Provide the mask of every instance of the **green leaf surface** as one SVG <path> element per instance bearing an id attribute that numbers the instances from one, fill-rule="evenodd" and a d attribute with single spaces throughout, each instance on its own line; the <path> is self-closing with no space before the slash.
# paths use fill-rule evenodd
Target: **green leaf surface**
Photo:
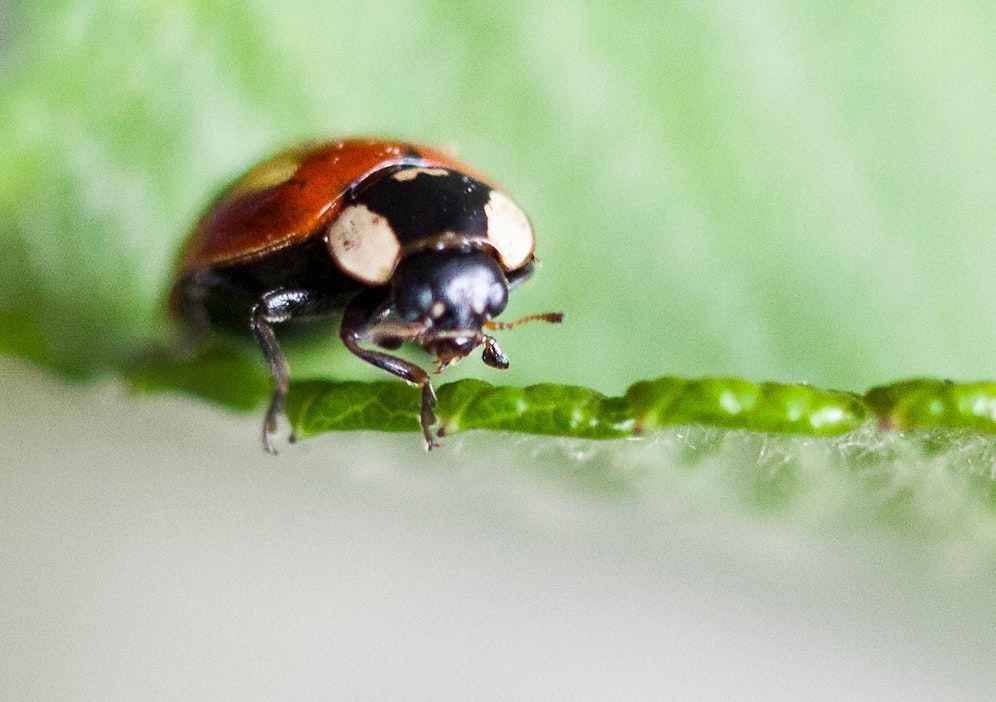
<path id="1" fill-rule="evenodd" d="M 491 429 L 592 439 L 615 438 L 631 434 L 633 420 L 625 416 L 621 398 L 608 398 L 592 390 L 583 387 L 540 384 L 522 388 L 496 387 L 480 380 L 466 380 L 442 386 L 438 392 L 442 435 L 470 429 Z"/>
<path id="2" fill-rule="evenodd" d="M 810 436 L 833 436 L 866 429 L 872 419 L 884 431 L 944 430 L 996 434 L 996 383 L 958 383 L 928 379 L 913 379 L 871 389 L 865 396 L 804 385 L 786 385 L 769 382 L 758 384 L 735 378 L 682 379 L 669 376 L 635 383 L 620 397 L 609 397 L 588 388 L 545 383 L 525 387 L 495 386 L 481 380 L 467 379 L 442 385 L 437 391 L 440 436 L 475 429 L 505 431 L 587 439 L 605 439 L 645 435 L 656 429 L 684 425 Z M 313 381 L 292 384 L 286 412 L 299 439 L 332 431 L 360 430 L 411 431 L 419 430 L 420 391 L 395 381 L 366 383 Z"/>
<path id="3" fill-rule="evenodd" d="M 949 427 L 955 426 L 985 433 L 996 433 L 996 382 L 956 383 L 949 380 L 923 379 L 913 379 L 871 389 L 866 395 L 867 403 L 879 417 L 882 424 L 890 429 L 903 430 L 916 428 Z"/>

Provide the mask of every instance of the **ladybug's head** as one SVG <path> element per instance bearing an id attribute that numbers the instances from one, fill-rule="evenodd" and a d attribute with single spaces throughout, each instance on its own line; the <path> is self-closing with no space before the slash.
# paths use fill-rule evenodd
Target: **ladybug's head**
<path id="1" fill-rule="evenodd" d="M 505 309 L 508 299 L 508 283 L 500 264 L 489 252 L 482 250 L 442 250 L 421 252 L 407 257 L 399 263 L 392 280 L 394 311 L 405 323 L 415 324 L 425 329 L 420 339 L 424 348 L 435 356 L 440 369 L 463 358 L 481 344 L 485 344 L 484 361 L 489 365 L 500 368 L 508 367 L 508 360 L 493 338 L 483 333 L 482 328 Z"/>
<path id="2" fill-rule="evenodd" d="M 370 177 L 357 187 L 327 232 L 327 243 L 337 265 L 350 276 L 372 286 L 391 284 L 391 302 L 381 310 L 386 314 L 372 329 L 368 338 L 384 348 L 396 348 L 407 339 L 419 342 L 436 359 L 439 370 L 462 359 L 483 344 L 483 360 L 492 367 L 505 368 L 509 362 L 493 337 L 483 331 L 508 326 L 491 321 L 506 308 L 510 286 L 506 271 L 520 283 L 533 268 L 533 231 L 524 213 L 503 193 L 468 175 L 448 168 L 405 165 Z M 558 315 L 540 315 L 536 317 L 559 322 Z"/>

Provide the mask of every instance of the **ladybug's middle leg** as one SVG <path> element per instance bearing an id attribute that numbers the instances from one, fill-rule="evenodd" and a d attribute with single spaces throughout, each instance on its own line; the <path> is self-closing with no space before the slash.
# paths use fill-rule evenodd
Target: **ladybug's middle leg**
<path id="1" fill-rule="evenodd" d="M 273 328 L 274 324 L 326 314 L 330 311 L 329 296 L 322 291 L 310 289 L 280 289 L 264 294 L 252 308 L 250 322 L 251 328 L 267 361 L 276 386 L 264 419 L 262 437 L 264 448 L 268 453 L 276 453 L 269 438 L 277 429 L 277 417 L 283 412 L 290 382 L 290 369 L 286 358 L 276 338 Z"/>

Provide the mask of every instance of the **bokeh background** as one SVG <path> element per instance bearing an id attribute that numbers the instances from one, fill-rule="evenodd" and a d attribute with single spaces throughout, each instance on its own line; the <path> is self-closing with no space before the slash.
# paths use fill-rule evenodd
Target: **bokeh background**
<path id="1" fill-rule="evenodd" d="M 507 186 L 535 222 L 543 268 L 514 297 L 508 316 L 561 308 L 566 325 L 524 327 L 501 337 L 513 365 L 503 376 L 470 361 L 452 373 L 517 384 L 546 381 L 588 385 L 609 394 L 654 375 L 736 375 L 858 390 L 910 375 L 996 378 L 996 297 L 989 268 L 996 255 L 996 8 L 980 2 L 865 3 L 493 2 L 42 2 L 0 2 L 0 349 L 5 352 L 0 408 L 0 606 L 8 623 L 0 639 L 0 685 L 10 699 L 637 698 L 983 699 L 994 683 L 991 583 L 996 530 L 987 499 L 993 459 L 989 443 L 972 438 L 942 453 L 897 439 L 801 440 L 682 429 L 650 441 L 591 444 L 487 435 L 457 438 L 427 457 L 413 436 L 325 436 L 269 459 L 258 454 L 256 416 L 231 414 L 187 398 L 130 395 L 119 375 L 135 356 L 170 338 L 162 307 L 175 251 L 191 221 L 220 185 L 269 152 L 304 138 L 357 134 L 388 135 L 448 146 Z M 376 377 L 328 343 L 294 347 L 297 376 Z"/>

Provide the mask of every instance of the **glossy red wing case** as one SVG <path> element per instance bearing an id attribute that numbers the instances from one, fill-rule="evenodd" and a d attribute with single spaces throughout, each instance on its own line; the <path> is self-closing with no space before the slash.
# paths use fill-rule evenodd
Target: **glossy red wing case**
<path id="1" fill-rule="evenodd" d="M 178 277 L 198 269 L 236 264 L 260 258 L 271 252 L 296 244 L 321 233 L 323 225 L 333 219 L 343 206 L 345 195 L 351 187 L 376 171 L 395 165 L 410 164 L 453 169 L 487 182 L 478 172 L 440 150 L 408 143 L 379 140 L 347 140 L 328 143 L 314 143 L 286 150 L 256 166 L 229 187 L 201 217 L 182 250 L 178 264 Z"/>

